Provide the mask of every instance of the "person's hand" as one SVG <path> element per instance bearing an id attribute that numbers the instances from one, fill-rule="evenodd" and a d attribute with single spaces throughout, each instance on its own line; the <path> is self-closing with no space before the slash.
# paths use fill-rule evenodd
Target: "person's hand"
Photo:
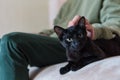
<path id="1" fill-rule="evenodd" d="M 86 26 L 85 24 L 87 31 L 87 36 L 90 37 L 93 41 L 94 38 L 94 34 L 95 36 L 94 31 L 94 29 L 92 25 L 91 25 L 87 19 L 86 20 Z"/>
<path id="2" fill-rule="evenodd" d="M 94 29 L 87 19 L 86 20 L 86 24 L 85 24 L 87 32 L 87 36 L 91 38 L 92 39 L 94 39 Z M 81 17 L 82 16 L 77 16 L 79 15 L 75 16 L 70 22 L 69 20 L 68 27 L 77 25 L 79 20 Z"/>

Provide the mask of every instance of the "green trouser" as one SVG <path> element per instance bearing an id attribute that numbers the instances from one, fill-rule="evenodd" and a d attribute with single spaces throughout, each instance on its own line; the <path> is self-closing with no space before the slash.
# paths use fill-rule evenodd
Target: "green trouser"
<path id="1" fill-rule="evenodd" d="M 29 63 L 31 66 L 35 66 L 42 67 L 48 65 L 54 64 L 66 61 L 66 57 L 64 48 L 61 46 L 57 38 L 53 38 L 41 36 L 39 35 L 23 33 L 15 32 L 14 33 L 10 33 L 5 35 L 1 38 L 0 45 L 0 80 L 29 80 L 28 71 L 27 67 Z"/>

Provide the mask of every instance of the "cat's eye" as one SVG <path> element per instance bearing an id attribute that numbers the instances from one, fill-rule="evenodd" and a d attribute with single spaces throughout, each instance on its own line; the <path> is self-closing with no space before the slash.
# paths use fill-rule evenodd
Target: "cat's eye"
<path id="1" fill-rule="evenodd" d="M 71 42 L 74 40 L 71 38 L 67 38 L 66 41 Z"/>

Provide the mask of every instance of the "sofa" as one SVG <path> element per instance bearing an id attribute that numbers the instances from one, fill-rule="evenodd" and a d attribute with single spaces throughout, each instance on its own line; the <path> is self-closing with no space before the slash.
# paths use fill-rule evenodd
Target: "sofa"
<path id="1" fill-rule="evenodd" d="M 33 80 L 120 80 L 120 56 L 117 56 L 108 58 L 98 61 L 97 61 L 87 65 L 86 66 L 82 68 L 77 71 L 74 72 L 72 71 L 69 72 L 64 75 L 60 75 L 59 71 L 60 67 L 62 67 L 68 63 L 66 62 L 57 64 L 49 66 L 43 68 L 33 67 L 29 67 L 30 69 L 29 73 L 30 72 L 29 76 L 30 74 L 30 79 Z"/>

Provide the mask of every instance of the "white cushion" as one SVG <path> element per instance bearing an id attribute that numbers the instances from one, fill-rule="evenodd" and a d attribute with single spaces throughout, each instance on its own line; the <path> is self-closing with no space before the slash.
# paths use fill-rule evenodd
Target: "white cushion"
<path id="1" fill-rule="evenodd" d="M 50 66 L 46 68 L 39 72 L 39 74 L 33 79 L 36 80 L 120 80 L 120 56 L 115 56 L 117 57 L 113 57 L 98 61 L 90 64 L 84 67 L 77 71 L 73 72 L 71 71 L 64 75 L 60 75 L 59 71 L 60 67 L 62 67 L 66 65 L 68 63 L 62 63 Z"/>

